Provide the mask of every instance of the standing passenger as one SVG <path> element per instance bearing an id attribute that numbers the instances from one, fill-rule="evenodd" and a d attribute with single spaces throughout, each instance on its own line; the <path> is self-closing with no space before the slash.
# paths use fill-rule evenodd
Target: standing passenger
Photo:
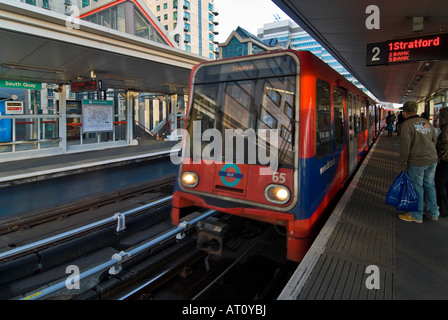
<path id="1" fill-rule="evenodd" d="M 397 136 L 400 136 L 400 132 L 402 123 L 405 121 L 403 114 L 403 113 L 401 110 L 398 116 L 397 125 L 396 123 Z"/>
<path id="2" fill-rule="evenodd" d="M 395 114 L 394 114 L 390 111 L 389 110 L 388 115 L 386 118 L 386 122 L 388 134 L 388 137 L 391 137 L 393 132 L 393 127 L 395 120 Z"/>
<path id="3" fill-rule="evenodd" d="M 437 200 L 440 211 L 440 215 L 444 217 L 448 216 L 448 108 L 441 108 L 440 111 L 439 126 L 441 130 L 437 142 L 437 146 L 436 146 L 439 159 L 439 163 L 437 167 L 436 173 L 435 184 L 436 182 Z"/>
<path id="4" fill-rule="evenodd" d="M 427 216 L 433 220 L 438 220 L 439 212 L 437 204 L 434 177 L 438 159 L 436 148 L 436 136 L 434 127 L 426 119 L 420 118 L 417 114 L 418 106 L 416 102 L 408 101 L 403 106 L 403 115 L 406 120 L 401 126 L 400 139 L 400 164 L 402 171 L 407 170 L 418 197 L 418 211 L 406 213 L 398 216 L 401 220 L 419 223 L 423 223 L 423 212 L 424 202 L 426 200 Z"/>

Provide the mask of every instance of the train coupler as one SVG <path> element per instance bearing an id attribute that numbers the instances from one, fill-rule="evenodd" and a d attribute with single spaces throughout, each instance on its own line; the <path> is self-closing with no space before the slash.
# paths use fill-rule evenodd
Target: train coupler
<path id="1" fill-rule="evenodd" d="M 210 254 L 221 256 L 222 255 L 223 245 L 224 238 L 228 229 L 228 225 L 225 223 L 214 217 L 210 217 L 198 223 L 197 242 L 197 248 L 198 248 Z"/>

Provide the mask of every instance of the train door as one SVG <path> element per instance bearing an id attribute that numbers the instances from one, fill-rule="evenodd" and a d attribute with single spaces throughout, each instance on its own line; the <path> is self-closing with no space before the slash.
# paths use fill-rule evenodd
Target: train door
<path id="1" fill-rule="evenodd" d="M 344 111 L 346 107 L 344 105 L 344 101 L 346 101 L 346 91 L 342 88 L 338 87 L 334 87 L 333 92 L 334 128 L 334 146 L 335 150 L 339 150 L 340 151 L 342 147 L 345 143 L 346 138 L 346 128 L 345 130 L 346 123 Z M 348 167 L 347 166 L 343 172 L 348 173 Z"/>
<path id="2" fill-rule="evenodd" d="M 355 96 L 350 92 L 346 95 L 347 101 L 347 118 L 348 122 L 346 127 L 347 145 L 348 150 L 347 155 L 348 153 L 347 161 L 348 173 L 349 177 L 353 172 L 356 167 L 357 163 L 357 140 L 355 134 L 355 118 L 356 114 L 355 113 L 356 103 Z"/>

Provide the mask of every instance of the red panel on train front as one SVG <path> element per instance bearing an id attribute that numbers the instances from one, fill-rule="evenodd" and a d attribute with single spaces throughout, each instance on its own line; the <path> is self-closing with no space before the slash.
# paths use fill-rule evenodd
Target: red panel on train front
<path id="1" fill-rule="evenodd" d="M 210 194 L 225 197 L 229 197 L 279 207 L 286 207 L 292 199 L 284 205 L 274 204 L 267 201 L 264 194 L 266 187 L 270 184 L 275 184 L 277 179 L 281 179 L 281 184 L 287 186 L 291 193 L 294 194 L 294 175 L 292 169 L 280 168 L 274 179 L 272 174 L 266 175 L 260 175 L 260 169 L 266 167 L 256 165 L 238 164 L 213 164 L 205 165 L 190 163 L 183 163 L 182 172 L 191 171 L 197 173 L 199 180 L 198 185 L 194 188 L 185 188 L 185 190 Z"/>

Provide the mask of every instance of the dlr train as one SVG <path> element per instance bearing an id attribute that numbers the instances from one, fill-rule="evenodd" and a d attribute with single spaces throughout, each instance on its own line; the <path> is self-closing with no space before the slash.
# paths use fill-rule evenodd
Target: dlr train
<path id="1" fill-rule="evenodd" d="M 310 52 L 302 51 L 284 50 L 255 55 L 205 62 L 198 65 L 192 70 L 190 82 L 189 100 L 182 142 L 182 158 L 173 194 L 172 224 L 178 225 L 187 210 L 196 207 L 206 208 L 286 227 L 286 259 L 297 262 L 301 260 L 309 248 L 329 205 L 350 177 L 384 125 L 384 110 L 362 91 Z"/>

